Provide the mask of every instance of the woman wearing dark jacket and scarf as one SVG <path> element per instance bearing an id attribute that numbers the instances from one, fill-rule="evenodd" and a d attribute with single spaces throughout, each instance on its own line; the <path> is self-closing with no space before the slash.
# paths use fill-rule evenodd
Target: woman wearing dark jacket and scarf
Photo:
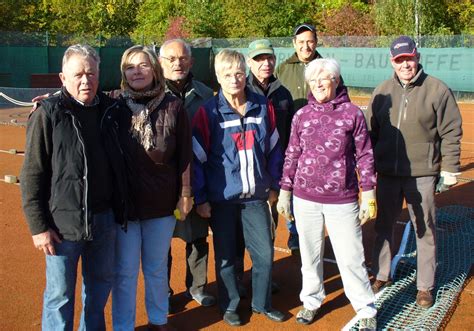
<path id="1" fill-rule="evenodd" d="M 191 133 L 189 122 L 180 100 L 165 93 L 165 83 L 161 67 L 154 53 L 146 47 L 134 46 L 125 51 L 121 60 L 122 82 L 122 89 L 120 97 L 125 101 L 130 111 L 123 114 L 120 127 L 122 144 L 127 166 L 131 206 L 126 231 L 118 231 L 116 251 L 116 278 L 113 290 L 113 330 L 134 330 L 135 324 L 137 277 L 141 260 L 145 283 L 145 301 L 149 322 L 149 328 L 153 330 L 169 330 L 171 326 L 167 325 L 168 303 L 167 256 L 176 222 L 173 212 L 178 209 L 183 220 L 192 207 L 191 176 Z"/>

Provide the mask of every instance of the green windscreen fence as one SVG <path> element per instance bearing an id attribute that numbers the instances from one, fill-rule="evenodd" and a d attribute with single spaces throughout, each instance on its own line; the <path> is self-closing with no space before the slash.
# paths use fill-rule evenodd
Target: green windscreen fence
<path id="1" fill-rule="evenodd" d="M 44 74 L 58 74 L 61 70 L 62 57 L 67 47 L 38 47 L 16 46 L 0 46 L 0 87 L 31 88 L 31 75 Z M 101 60 L 100 68 L 101 72 L 100 77 L 101 88 L 104 90 L 110 90 L 119 88 L 121 79 L 120 68 L 121 56 L 127 47 L 103 47 L 96 48 L 99 53 Z M 194 64 L 192 70 L 194 76 L 199 80 L 210 86 L 215 85 L 215 77 L 211 62 L 213 58 L 211 48 L 194 48 L 192 51 L 194 59 Z"/>
<path id="2" fill-rule="evenodd" d="M 318 52 L 324 57 L 329 57 L 334 58 L 341 64 L 341 73 L 347 86 L 370 88 L 374 88 L 383 81 L 391 77 L 393 70 L 391 66 L 388 48 L 371 48 L 343 47 L 341 48 L 317 48 Z M 425 71 L 429 74 L 442 80 L 454 91 L 474 92 L 474 48 L 420 48 L 421 62 Z M 276 48 L 275 51 L 278 65 L 295 53 L 293 48 Z M 240 48 L 239 50 L 247 55 L 247 49 Z"/>
<path id="3" fill-rule="evenodd" d="M 37 74 L 55 74 L 60 72 L 61 60 L 65 47 L 0 46 L 0 86 L 9 87 L 27 88 L 31 87 L 31 76 Z M 342 74 L 347 85 L 352 87 L 373 88 L 393 74 L 389 59 L 388 48 L 338 47 L 319 47 L 318 51 L 325 57 L 332 57 L 340 61 Z M 459 48 L 420 48 L 421 61 L 427 73 L 441 79 L 454 91 L 469 92 L 474 92 L 473 48 L 457 47 Z M 101 87 L 105 90 L 118 88 L 120 83 L 120 59 L 126 47 L 102 47 L 98 49 L 101 59 Z M 194 65 L 192 70 L 194 77 L 210 86 L 216 87 L 216 80 L 213 68 L 213 57 L 221 48 L 209 48 L 193 48 Z M 290 47 L 276 47 L 277 65 L 282 62 L 294 53 L 294 49 Z M 247 54 L 247 48 L 238 48 L 242 53 Z"/>

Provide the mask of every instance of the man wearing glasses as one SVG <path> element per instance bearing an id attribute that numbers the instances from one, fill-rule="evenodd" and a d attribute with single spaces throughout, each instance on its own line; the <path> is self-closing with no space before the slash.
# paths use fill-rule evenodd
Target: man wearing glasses
<path id="1" fill-rule="evenodd" d="M 166 92 L 174 95 L 182 100 L 189 119 L 191 120 L 198 109 L 205 101 L 213 96 L 213 91 L 204 84 L 194 79 L 190 71 L 193 64 L 193 60 L 190 47 L 187 43 L 180 39 L 173 39 L 165 42 L 161 47 L 159 53 L 159 59 L 166 81 Z M 207 283 L 208 256 L 209 246 L 207 241 L 208 229 L 208 220 L 202 218 L 193 209 L 184 221 L 176 223 L 174 237 L 180 238 L 186 242 L 186 286 L 188 296 L 203 306 L 211 306 L 215 304 L 215 297 L 205 292 L 205 287 Z M 168 263 L 169 273 L 171 272 L 172 259 L 170 250 Z M 170 295 L 174 292 L 170 289 Z M 170 303 L 170 310 L 173 308 Z"/>

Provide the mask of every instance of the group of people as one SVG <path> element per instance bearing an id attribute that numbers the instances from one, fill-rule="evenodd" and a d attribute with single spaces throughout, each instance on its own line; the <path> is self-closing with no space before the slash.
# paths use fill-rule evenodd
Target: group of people
<path id="1" fill-rule="evenodd" d="M 217 94 L 191 75 L 193 60 L 190 46 L 180 38 L 166 41 L 157 53 L 151 48 L 135 45 L 124 52 L 121 63 L 122 89 L 105 94 L 98 89 L 100 59 L 94 49 L 86 45 L 73 45 L 65 51 L 60 78 L 64 86 L 59 93 L 42 100 L 28 121 L 26 154 L 21 176 L 23 206 L 35 247 L 46 254 L 46 280 L 42 324 L 43 330 L 73 330 L 75 285 L 79 256 L 83 265 L 81 330 L 105 330 L 104 307 L 111 292 L 113 330 L 133 330 L 135 326 L 137 281 L 140 264 L 144 275 L 146 308 L 150 330 L 172 330 L 167 318 L 173 293 L 169 282 L 172 260 L 170 245 L 173 235 L 186 241 L 186 294 L 202 306 L 218 305 L 224 321 L 231 326 L 240 326 L 239 304 L 242 294 L 243 255 L 246 248 L 252 261 L 251 278 L 252 288 L 251 311 L 278 323 L 286 320 L 286 314 L 272 307 L 272 293 L 279 286 L 272 281 L 273 245 L 278 213 L 286 219 L 289 232 L 288 248 L 301 254 L 302 289 L 299 296 L 303 306 L 296 315 L 297 323 L 312 324 L 324 300 L 323 271 L 324 233 L 327 227 L 347 296 L 358 316 L 360 330 L 376 330 L 375 293 L 390 285 L 391 231 L 405 198 L 417 235 L 418 257 L 417 303 L 424 308 L 432 305 L 436 262 L 434 192 L 454 185 L 459 171 L 461 117 L 451 90 L 437 79 L 423 72 L 414 40 L 404 36 L 396 39 L 390 49 L 394 76 L 375 90 L 366 115 L 351 102 L 336 59 L 323 59 L 316 50 L 317 38 L 315 26 L 303 23 L 295 28 L 293 39 L 295 54 L 275 69 L 276 59 L 270 40 L 255 40 L 249 45 L 247 58 L 236 50 L 224 49 L 215 56 L 215 71 L 220 88 Z M 375 216 L 377 234 L 373 260 L 374 282 L 370 284 L 362 242 L 362 224 Z M 218 299 L 206 291 L 209 244 L 207 239 L 208 227 L 212 228 Z"/>

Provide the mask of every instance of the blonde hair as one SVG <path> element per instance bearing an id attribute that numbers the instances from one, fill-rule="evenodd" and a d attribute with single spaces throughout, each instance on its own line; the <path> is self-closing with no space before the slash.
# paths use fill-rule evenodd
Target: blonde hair
<path id="1" fill-rule="evenodd" d="M 240 67 L 245 73 L 246 67 L 246 63 L 245 58 L 243 54 L 237 51 L 229 49 L 223 49 L 216 55 L 215 60 L 215 66 L 214 64 L 216 75 L 219 76 L 226 69 L 234 67 Z"/>
<path id="2" fill-rule="evenodd" d="M 130 63 L 130 58 L 134 55 L 138 53 L 142 53 L 146 55 L 152 67 L 154 80 L 153 83 L 153 88 L 160 87 L 160 90 L 164 91 L 165 87 L 165 80 L 162 68 L 155 53 L 151 48 L 144 46 L 140 45 L 136 45 L 129 48 L 123 53 L 120 66 L 121 70 L 121 86 L 122 90 L 129 89 L 133 90 L 129 85 L 126 78 L 125 73 L 126 68 Z"/>

